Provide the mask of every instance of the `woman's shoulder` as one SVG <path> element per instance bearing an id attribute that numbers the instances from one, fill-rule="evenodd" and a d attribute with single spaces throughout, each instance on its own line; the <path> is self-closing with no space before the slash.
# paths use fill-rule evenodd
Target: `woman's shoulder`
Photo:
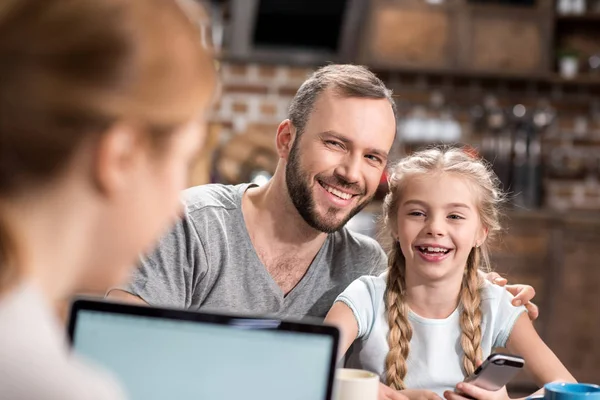
<path id="1" fill-rule="evenodd" d="M 115 379 L 111 376 L 74 359 L 68 361 L 54 357 L 44 358 L 43 351 L 15 352 L 6 352 L 0 350 L 1 357 L 0 366 L 0 386 L 6 398 L 15 399 L 76 400 L 82 399 L 107 400 L 120 400 L 126 398 Z"/>
<path id="2" fill-rule="evenodd" d="M 25 285 L 4 296 L 0 302 L 0 376 L 0 386 L 6 398 L 17 399 L 33 399 L 64 400 L 88 398 L 90 393 L 94 393 L 93 399 L 120 399 L 125 398 L 119 387 L 110 375 L 85 364 L 69 353 L 63 331 L 40 294 L 32 287 Z"/>
<path id="3" fill-rule="evenodd" d="M 2 357 L 0 364 L 0 386 L 6 398 L 15 399 L 75 400 L 84 398 L 98 400 L 120 400 L 126 397 L 115 380 L 109 375 L 96 370 L 85 364 L 72 360 L 68 362 L 54 358 L 43 358 L 43 352 L 11 353 L 7 354 L 0 350 Z"/>

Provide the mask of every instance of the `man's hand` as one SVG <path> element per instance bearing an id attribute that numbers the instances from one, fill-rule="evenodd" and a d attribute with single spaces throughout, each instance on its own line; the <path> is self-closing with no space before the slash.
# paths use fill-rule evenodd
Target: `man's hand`
<path id="1" fill-rule="evenodd" d="M 379 387 L 379 391 L 378 400 L 409 400 L 408 398 L 399 391 L 397 391 L 384 384 L 380 382 Z"/>
<path id="2" fill-rule="evenodd" d="M 483 400 L 510 400 L 507 393 L 505 385 L 502 389 L 495 391 L 489 391 L 467 383 L 462 382 L 456 385 L 456 391 L 445 391 L 444 396 L 446 400 L 466 400 L 470 399 Z"/>
<path id="3" fill-rule="evenodd" d="M 494 271 L 486 275 L 487 280 L 495 284 L 506 288 L 514 297 L 511 303 L 515 306 L 525 305 L 526 309 L 527 309 L 529 318 L 533 321 L 537 319 L 539 315 L 539 310 L 537 306 L 530 301 L 535 297 L 535 290 L 532 286 L 519 284 L 507 285 L 507 280 Z"/>

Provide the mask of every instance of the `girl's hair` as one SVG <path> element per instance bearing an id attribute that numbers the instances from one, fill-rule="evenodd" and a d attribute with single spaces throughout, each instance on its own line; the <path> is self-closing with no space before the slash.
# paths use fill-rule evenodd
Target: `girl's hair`
<path id="1" fill-rule="evenodd" d="M 383 214 L 386 236 L 393 239 L 396 234 L 396 223 L 399 204 L 407 179 L 417 175 L 440 173 L 447 173 L 466 178 L 478 194 L 478 211 L 482 225 L 488 229 L 488 239 L 480 246 L 473 249 L 469 254 L 460 294 L 461 313 L 460 317 L 461 337 L 461 346 L 464 353 L 462 364 L 465 376 L 470 374 L 475 370 L 476 360 L 481 359 L 481 329 L 480 290 L 483 283 L 478 273 L 479 269 L 490 271 L 488 243 L 501 229 L 499 218 L 499 206 L 503 200 L 498 179 L 489 166 L 483 160 L 475 158 L 461 149 L 449 147 L 436 147 L 415 153 L 403 159 L 390 169 L 389 182 L 389 191 L 384 201 Z M 406 299 L 406 271 L 405 260 L 398 241 L 394 240 L 388 254 L 388 275 L 385 299 L 389 328 L 388 344 L 390 349 L 386 359 L 386 376 L 388 385 L 398 390 L 404 389 L 404 381 L 407 371 L 407 360 L 412 331 L 408 318 L 409 311 Z"/>
<path id="2" fill-rule="evenodd" d="M 2 0 L 0 7 L 0 202 L 49 183 L 65 170 L 85 141 L 94 140 L 120 120 L 141 129 L 154 151 L 161 153 L 162 145 L 176 128 L 198 116 L 212 95 L 217 78 L 211 54 L 202 47 L 197 22 L 174 0 Z M 15 257 L 14 244 L 0 216 L 0 275 L 8 275 L 6 264 Z"/>

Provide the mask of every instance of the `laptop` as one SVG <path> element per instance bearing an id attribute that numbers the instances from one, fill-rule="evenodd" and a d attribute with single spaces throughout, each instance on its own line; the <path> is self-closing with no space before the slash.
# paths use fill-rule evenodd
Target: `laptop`
<path id="1" fill-rule="evenodd" d="M 327 400 L 331 399 L 339 336 L 338 330 L 332 326 L 268 319 L 233 316 L 124 304 L 95 300 L 77 300 L 72 305 L 68 329 L 73 351 L 79 355 L 111 371 L 120 381 L 131 400 L 197 399 L 208 400 L 240 399 L 247 400 Z"/>

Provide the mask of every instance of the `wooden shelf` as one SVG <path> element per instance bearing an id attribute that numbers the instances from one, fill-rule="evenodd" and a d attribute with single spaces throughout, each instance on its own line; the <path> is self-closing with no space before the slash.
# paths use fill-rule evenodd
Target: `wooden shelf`
<path id="1" fill-rule="evenodd" d="M 565 142 L 570 142 L 573 146 L 584 147 L 582 146 L 589 147 L 595 147 L 600 146 L 600 138 L 596 137 L 587 137 L 583 138 L 543 138 L 543 142 L 546 144 L 558 145 L 559 146 Z"/>
<path id="2" fill-rule="evenodd" d="M 596 86 L 600 85 L 600 75 L 595 76 L 587 75 L 583 73 L 571 79 L 567 79 L 558 74 L 552 75 L 549 80 L 550 82 L 567 86 L 567 85 L 578 86 Z"/>
<path id="3" fill-rule="evenodd" d="M 528 85 L 528 84 L 555 85 L 566 87 L 591 87 L 596 88 L 600 87 L 600 74 L 596 75 L 589 75 L 582 73 L 572 79 L 563 78 L 559 73 L 551 73 L 547 74 L 541 73 L 537 74 L 525 73 L 520 74 L 516 73 L 501 73 L 448 69 L 443 70 L 441 69 L 434 70 L 392 67 L 388 66 L 376 66 L 371 69 L 385 80 L 389 80 L 393 77 L 402 81 L 409 79 L 416 79 L 420 76 L 435 80 L 466 80 L 507 82 L 505 83 Z"/>
<path id="4" fill-rule="evenodd" d="M 600 22 L 600 12 L 591 12 L 586 14 L 576 15 L 556 15 L 556 20 L 559 22 L 571 23 L 592 22 Z"/>
<path id="5" fill-rule="evenodd" d="M 528 82 L 548 82 L 551 76 L 550 74 L 538 73 L 513 73 L 509 72 L 468 70 L 455 68 L 422 68 L 400 67 L 389 65 L 380 64 L 378 65 L 371 65 L 371 69 L 378 74 L 388 79 L 394 75 L 399 78 L 403 78 L 423 76 L 430 78 L 447 79 L 460 79 L 485 80 L 497 81 Z"/>

